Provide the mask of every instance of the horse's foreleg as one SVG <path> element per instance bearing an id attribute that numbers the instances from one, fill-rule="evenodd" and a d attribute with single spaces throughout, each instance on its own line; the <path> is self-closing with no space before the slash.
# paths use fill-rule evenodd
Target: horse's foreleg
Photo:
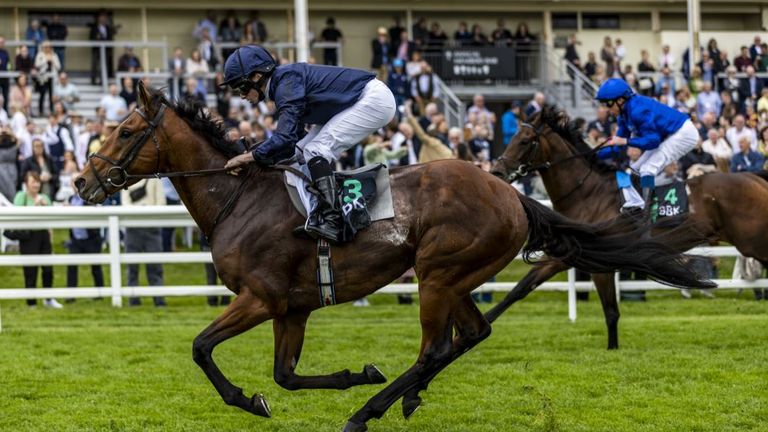
<path id="1" fill-rule="evenodd" d="M 550 261 L 543 264 L 534 266 L 515 287 L 515 288 L 506 295 L 504 299 L 487 312 L 485 313 L 485 317 L 489 323 L 493 323 L 497 318 L 516 302 L 524 298 L 540 285 L 556 274 L 567 269 L 569 267 L 554 261 Z"/>
<path id="2" fill-rule="evenodd" d="M 452 356 L 452 322 L 450 313 L 451 309 L 444 294 L 434 290 L 422 289 L 420 293 L 420 315 L 422 331 L 422 341 L 420 353 L 417 362 L 409 369 L 371 399 L 349 419 L 344 428 L 344 432 L 357 432 L 367 430 L 366 422 L 372 418 L 380 418 L 386 410 L 408 391 L 418 385 L 421 380 L 439 371 L 436 367 L 444 360 Z"/>
<path id="3" fill-rule="evenodd" d="M 491 331 L 491 326 L 472 300 L 471 296 L 466 296 L 459 307 L 455 308 L 452 316 L 455 321 L 455 336 L 453 340 L 453 351 L 451 356 L 438 364 L 433 372 L 421 380 L 418 385 L 406 392 L 402 401 L 403 416 L 407 419 L 417 410 L 421 403 L 419 392 L 427 389 L 428 385 L 437 374 L 462 355 L 490 335 Z"/>
<path id="4" fill-rule="evenodd" d="M 592 277 L 601 301 L 608 332 L 608 349 L 618 349 L 618 323 L 620 316 L 619 307 L 617 301 L 614 274 L 609 273 L 605 274 L 593 274 Z"/>
<path id="5" fill-rule="evenodd" d="M 299 361 L 305 333 L 305 325 L 309 314 L 291 314 L 279 319 L 275 319 L 273 323 L 275 344 L 274 378 L 276 383 L 288 390 L 311 389 L 346 389 L 353 386 L 368 384 L 377 384 L 386 382 L 386 377 L 372 364 L 366 365 L 361 373 L 355 373 L 345 370 L 328 375 L 316 376 L 300 376 L 295 373 L 295 369 Z"/>
<path id="6" fill-rule="evenodd" d="M 235 406 L 259 416 L 270 417 L 270 409 L 262 395 L 257 394 L 249 399 L 243 394 L 242 389 L 234 386 L 223 374 L 212 359 L 212 351 L 218 344 L 230 338 L 240 334 L 272 317 L 262 302 L 250 294 L 247 290 L 243 290 L 220 316 L 195 338 L 193 345 L 193 359 L 204 372 L 227 405 Z"/>

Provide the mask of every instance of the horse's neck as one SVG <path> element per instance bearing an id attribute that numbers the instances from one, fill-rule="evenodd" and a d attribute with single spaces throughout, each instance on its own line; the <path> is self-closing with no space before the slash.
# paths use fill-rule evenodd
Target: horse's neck
<path id="1" fill-rule="evenodd" d="M 582 158 L 577 157 L 560 163 L 554 158 L 552 167 L 541 172 L 542 181 L 557 211 L 565 211 L 575 206 L 583 206 L 587 203 L 602 202 L 609 200 L 618 200 L 618 191 L 613 183 L 612 178 L 590 166 L 590 163 Z M 566 149 L 559 154 L 571 154 Z"/>

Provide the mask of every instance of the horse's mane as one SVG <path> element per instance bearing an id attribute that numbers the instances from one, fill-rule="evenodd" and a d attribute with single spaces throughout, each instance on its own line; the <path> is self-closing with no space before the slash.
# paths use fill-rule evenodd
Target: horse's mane
<path id="1" fill-rule="evenodd" d="M 226 138 L 226 130 L 223 121 L 212 114 L 206 105 L 199 101 L 185 98 L 181 98 L 174 102 L 169 101 L 160 90 L 151 89 L 149 90 L 154 102 L 159 102 L 173 109 L 176 115 L 186 121 L 193 130 L 201 134 L 206 140 L 211 145 L 229 159 L 230 158 L 242 153 L 243 149 L 241 145 Z"/>
<path id="2" fill-rule="evenodd" d="M 571 148 L 576 154 L 583 155 L 585 160 L 587 160 L 592 168 L 600 172 L 616 171 L 605 163 L 601 163 L 593 153 L 591 148 L 583 138 L 579 123 L 575 120 L 571 120 L 565 110 L 561 109 L 554 105 L 546 104 L 539 113 L 535 114 L 536 117 L 532 118 L 532 123 L 537 123 L 546 125 L 553 131 L 559 135 Z"/>

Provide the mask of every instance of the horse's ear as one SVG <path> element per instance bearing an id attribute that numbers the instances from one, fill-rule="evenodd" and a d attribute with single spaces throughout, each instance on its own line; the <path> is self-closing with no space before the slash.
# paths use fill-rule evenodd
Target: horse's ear
<path id="1" fill-rule="evenodd" d="M 154 108 L 153 98 L 150 89 L 146 87 L 146 86 L 142 80 L 139 80 L 138 85 L 138 96 L 137 100 L 139 108 L 143 109 L 145 113 L 149 115 Z"/>

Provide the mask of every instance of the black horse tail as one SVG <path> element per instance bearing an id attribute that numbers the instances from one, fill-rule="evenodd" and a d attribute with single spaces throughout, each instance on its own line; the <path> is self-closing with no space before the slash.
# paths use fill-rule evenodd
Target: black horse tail
<path id="1" fill-rule="evenodd" d="M 702 244 L 708 239 L 691 225 L 686 225 L 675 230 L 673 240 L 666 233 L 652 238 L 650 232 L 655 225 L 641 224 L 630 218 L 619 217 L 603 223 L 593 225 L 582 224 L 562 216 L 532 199 L 518 194 L 529 221 L 529 239 L 523 250 L 524 258 L 528 263 L 535 252 L 543 251 L 551 258 L 590 273 L 608 273 L 620 270 L 629 270 L 642 273 L 661 283 L 682 288 L 715 288 L 715 283 L 703 278 L 690 268 L 693 263 L 692 257 L 683 254 L 667 244 L 672 243 Z"/>

